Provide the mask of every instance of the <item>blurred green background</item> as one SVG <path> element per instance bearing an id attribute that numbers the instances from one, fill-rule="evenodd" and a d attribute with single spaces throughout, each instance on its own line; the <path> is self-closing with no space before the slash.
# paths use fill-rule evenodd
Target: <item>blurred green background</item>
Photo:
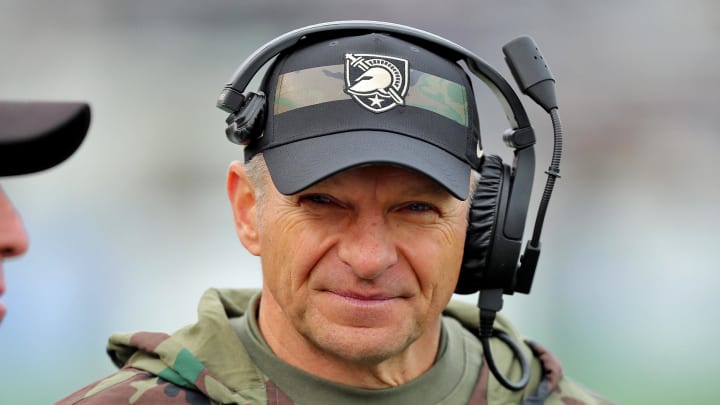
<path id="1" fill-rule="evenodd" d="M 566 134 L 562 174 L 549 210 L 543 237 L 543 253 L 532 294 L 507 297 L 505 312 L 522 332 L 547 346 L 562 359 L 567 375 L 624 404 L 718 404 L 716 382 L 720 374 L 717 272 L 720 128 L 720 4 L 711 0 L 610 2 L 449 0 L 434 2 L 397 1 L 139 0 L 0 0 L 0 99 L 71 99 L 91 101 L 94 115 L 88 138 L 74 157 L 50 172 L 1 180 L 4 188 L 21 212 L 32 240 L 29 254 L 6 264 L 8 314 L 0 329 L 0 404 L 48 404 L 114 371 L 104 351 L 107 336 L 116 331 L 152 330 L 171 331 L 195 320 L 195 305 L 207 286 L 260 286 L 259 262 L 237 243 L 224 190 L 225 172 L 230 161 L 241 158 L 241 150 L 224 139 L 224 114 L 214 107 L 216 96 L 242 60 L 261 44 L 291 29 L 328 20 L 367 19 L 391 21 L 431 31 L 471 49 L 509 78 L 500 47 L 520 34 L 535 37 L 556 77 L 561 114 Z M 485 150 L 511 159 L 499 136 L 506 126 L 501 108 L 476 80 Z M 550 156 L 552 133 L 548 116 L 524 97 L 539 138 L 536 207 Z"/>

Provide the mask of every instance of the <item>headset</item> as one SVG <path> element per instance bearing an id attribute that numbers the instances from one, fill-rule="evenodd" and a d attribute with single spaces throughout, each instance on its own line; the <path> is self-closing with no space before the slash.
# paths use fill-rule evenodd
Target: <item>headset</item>
<path id="1" fill-rule="evenodd" d="M 480 292 L 478 302 L 480 309 L 480 337 L 489 368 L 502 385 L 514 391 L 525 387 L 529 379 L 529 365 L 516 343 L 505 334 L 492 328 L 496 312 L 502 308 L 502 295 L 517 292 L 529 294 L 540 253 L 540 234 L 551 192 L 559 172 L 562 136 L 554 87 L 555 81 L 535 42 L 527 36 L 517 38 L 503 47 L 506 62 L 521 91 L 530 97 L 551 115 L 555 136 L 555 145 L 545 190 L 537 216 L 532 240 L 528 241 L 522 256 L 523 235 L 527 217 L 535 169 L 535 135 L 527 114 L 518 96 L 501 74 L 472 52 L 435 34 L 399 24 L 371 21 L 338 21 L 307 26 L 279 36 L 258 49 L 245 60 L 222 90 L 216 105 L 228 113 L 226 135 L 234 143 L 247 145 L 263 133 L 266 106 L 265 93 L 248 91 L 246 87 L 264 65 L 278 55 L 321 40 L 373 33 L 385 34 L 405 40 L 455 62 L 463 62 L 466 68 L 489 87 L 505 110 L 510 127 L 503 135 L 504 143 L 514 150 L 513 165 L 504 164 L 498 156 L 484 154 L 477 168 L 481 177 L 472 197 L 462 266 L 455 292 L 461 294 Z M 522 375 L 518 382 L 511 382 L 495 367 L 489 344 L 490 337 L 497 337 L 509 345 L 521 363 Z"/>

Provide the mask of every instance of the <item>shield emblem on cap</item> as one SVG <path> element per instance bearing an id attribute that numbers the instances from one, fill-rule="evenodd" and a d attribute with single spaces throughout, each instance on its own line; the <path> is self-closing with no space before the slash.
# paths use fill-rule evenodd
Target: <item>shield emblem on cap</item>
<path id="1" fill-rule="evenodd" d="M 399 105 L 404 105 L 408 87 L 408 61 L 401 58 L 370 54 L 356 54 L 350 53 L 345 55 L 345 92 L 366 109 L 375 113 L 385 112 Z"/>

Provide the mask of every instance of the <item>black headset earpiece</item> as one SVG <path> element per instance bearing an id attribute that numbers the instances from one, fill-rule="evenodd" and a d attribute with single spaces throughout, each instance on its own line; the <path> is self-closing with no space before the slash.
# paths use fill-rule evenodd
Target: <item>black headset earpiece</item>
<path id="1" fill-rule="evenodd" d="M 479 170 L 480 178 L 477 183 L 471 200 L 468 216 L 468 223 L 463 260 L 461 270 L 455 292 L 461 294 L 468 294 L 477 292 L 484 282 L 483 278 L 489 274 L 488 270 L 492 256 L 492 248 L 498 224 L 504 223 L 504 210 L 499 209 L 507 204 L 508 194 L 508 186 L 505 181 L 510 178 L 510 167 L 504 164 L 499 156 L 493 155 L 484 155 Z"/>

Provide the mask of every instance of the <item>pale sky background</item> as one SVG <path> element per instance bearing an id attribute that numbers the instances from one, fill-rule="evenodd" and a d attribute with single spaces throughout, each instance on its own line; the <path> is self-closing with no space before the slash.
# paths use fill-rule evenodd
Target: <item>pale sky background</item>
<path id="1" fill-rule="evenodd" d="M 712 0 L 607 2 L 446 0 L 441 2 L 369 1 L 93 0 L 0 0 L 0 97 L 4 99 L 85 99 L 93 105 L 93 120 L 88 137 L 76 155 L 50 172 L 2 180 L 2 185 L 21 212 L 32 240 L 29 254 L 6 264 L 8 314 L 0 329 L 0 404 L 48 404 L 114 371 L 105 353 L 106 338 L 115 331 L 172 331 L 195 320 L 197 301 L 207 287 L 259 287 L 259 261 L 245 252 L 235 235 L 223 185 L 228 162 L 241 158 L 241 149 L 224 139 L 224 113 L 214 107 L 219 92 L 243 59 L 259 46 L 288 30 L 323 21 L 355 19 L 385 20 L 413 26 L 439 34 L 474 51 L 510 79 L 500 47 L 520 35 L 531 35 L 538 42 L 557 80 L 558 98 L 566 135 L 561 173 L 543 231 L 543 250 L 532 294 L 507 297 L 505 311 L 522 333 L 544 344 L 562 359 L 567 375 L 624 404 L 717 403 L 716 382 L 720 376 L 718 269 L 720 174 L 720 95 L 720 5 Z M 484 147 L 508 160 L 510 156 L 500 137 L 507 125 L 500 108 L 478 80 L 477 85 Z M 535 206 L 541 194 L 553 140 L 549 116 L 523 96 L 538 136 Z"/>

